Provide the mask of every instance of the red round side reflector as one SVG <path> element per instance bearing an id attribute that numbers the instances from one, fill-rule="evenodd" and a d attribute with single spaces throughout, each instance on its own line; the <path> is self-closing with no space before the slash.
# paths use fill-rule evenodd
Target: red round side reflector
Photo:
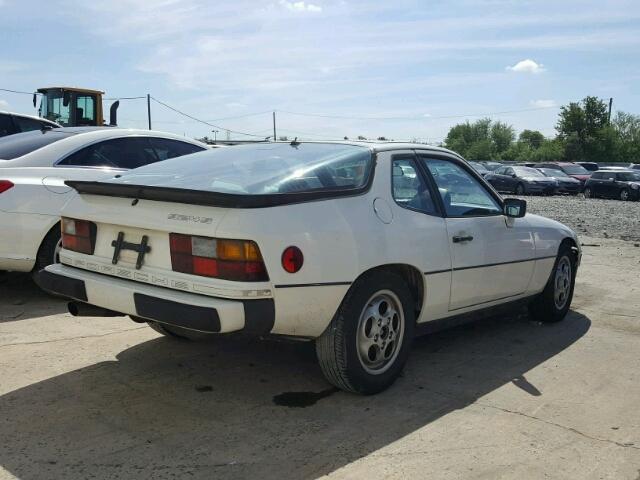
<path id="1" fill-rule="evenodd" d="M 288 246 L 283 252 L 281 259 L 284 270 L 290 273 L 296 273 L 302 268 L 304 260 L 302 252 L 298 247 L 292 246 Z"/>

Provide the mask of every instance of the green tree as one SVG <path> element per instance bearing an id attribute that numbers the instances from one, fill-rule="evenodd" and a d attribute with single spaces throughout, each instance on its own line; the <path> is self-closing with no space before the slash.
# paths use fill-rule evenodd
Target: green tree
<path id="1" fill-rule="evenodd" d="M 622 112 L 618 112 L 612 121 L 612 125 L 617 135 L 618 141 L 618 155 L 619 161 L 634 163 L 640 162 L 640 116 Z"/>
<path id="2" fill-rule="evenodd" d="M 492 142 L 496 152 L 499 155 L 509 149 L 515 138 L 513 127 L 501 122 L 496 122 L 491 125 L 490 136 Z"/>
<path id="3" fill-rule="evenodd" d="M 608 109 L 606 103 L 601 99 L 591 96 L 587 96 L 579 103 L 573 102 L 566 106 L 561 107 L 557 126 L 558 136 L 565 146 L 565 159 L 571 161 L 585 160 L 590 161 L 604 161 L 609 159 L 614 142 L 611 133 L 603 131 L 608 128 Z M 607 145 L 601 144 L 604 139 Z"/>
<path id="4" fill-rule="evenodd" d="M 565 155 L 564 146 L 562 142 L 556 139 L 550 140 L 544 139 L 539 148 L 532 151 L 530 161 L 535 162 L 542 162 L 561 161 Z"/>
<path id="5" fill-rule="evenodd" d="M 532 130 L 524 129 L 520 134 L 518 138 L 518 142 L 528 145 L 533 150 L 540 148 L 543 143 L 545 139 L 544 135 L 540 132 L 536 130 Z"/>
<path id="6" fill-rule="evenodd" d="M 467 122 L 453 126 L 449 131 L 444 143 L 446 147 L 459 153 L 467 158 L 475 160 L 489 160 L 498 158 L 501 153 L 509 149 L 515 136 L 512 127 L 500 122 L 493 123 L 490 119 L 484 118 L 471 123 Z"/>

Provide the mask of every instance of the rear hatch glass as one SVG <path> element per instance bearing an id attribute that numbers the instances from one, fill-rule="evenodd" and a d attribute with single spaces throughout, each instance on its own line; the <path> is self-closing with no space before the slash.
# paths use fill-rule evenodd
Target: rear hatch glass
<path id="1" fill-rule="evenodd" d="M 311 143 L 300 144 L 278 143 L 265 143 L 257 145 L 237 146 L 222 149 L 210 150 L 166 161 L 140 168 L 104 182 L 119 185 L 135 185 L 195 190 L 247 196 L 359 189 L 367 183 L 373 162 L 371 149 L 355 145 Z"/>

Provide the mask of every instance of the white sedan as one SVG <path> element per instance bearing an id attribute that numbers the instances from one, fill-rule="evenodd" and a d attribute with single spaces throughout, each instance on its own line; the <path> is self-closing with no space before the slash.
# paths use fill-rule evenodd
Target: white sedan
<path id="1" fill-rule="evenodd" d="M 60 239 L 60 210 L 74 191 L 64 184 L 64 180 L 90 180 L 113 177 L 117 173 L 158 161 L 204 150 L 208 147 L 202 143 L 175 135 L 153 131 L 120 129 L 109 127 L 79 127 L 46 129 L 11 135 L 0 140 L 0 224 L 3 228 L 0 232 L 0 270 L 28 271 L 41 269 L 56 260 Z"/>
<path id="2" fill-rule="evenodd" d="M 239 331 L 314 339 L 321 368 L 330 382 L 347 391 L 370 394 L 387 388 L 399 374 L 406 361 L 413 336 L 508 305 L 527 303 L 534 318 L 548 323 L 562 320 L 570 306 L 581 251 L 575 232 L 558 222 L 525 213 L 526 201 L 514 199 L 503 200 L 464 159 L 451 151 L 422 145 L 385 143 L 290 143 L 250 145 L 204 152 L 152 165 L 101 182 L 66 182 L 80 192 L 63 208 L 61 264 L 48 266 L 37 278 L 43 288 L 73 299 L 71 313 L 85 315 L 129 315 L 134 321 L 145 322 L 164 335 L 185 337 Z"/>

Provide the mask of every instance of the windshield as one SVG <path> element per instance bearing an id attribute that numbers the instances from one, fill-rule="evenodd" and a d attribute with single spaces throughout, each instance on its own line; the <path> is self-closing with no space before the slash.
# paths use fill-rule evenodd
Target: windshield
<path id="1" fill-rule="evenodd" d="M 294 193 L 328 190 L 348 190 L 363 187 L 366 183 L 372 167 L 372 152 L 367 148 L 354 145 L 310 143 L 293 146 L 288 143 L 262 143 L 255 145 L 249 145 L 211 150 L 168 160 L 140 168 L 108 181 L 108 183 L 141 185 L 247 195 Z"/>
<path id="2" fill-rule="evenodd" d="M 618 180 L 625 181 L 631 181 L 636 182 L 640 181 L 640 172 L 621 172 L 617 173 Z"/>
<path id="3" fill-rule="evenodd" d="M 530 167 L 513 167 L 514 170 L 519 177 L 542 177 L 546 176 L 541 173 L 541 172 L 534 168 Z"/>
<path id="4" fill-rule="evenodd" d="M 569 177 L 567 174 L 560 170 L 545 168 L 540 168 L 539 170 L 547 176 L 552 177 Z"/>
<path id="5" fill-rule="evenodd" d="M 11 160 L 22 156 L 67 137 L 73 133 L 67 132 L 62 132 L 60 128 L 55 130 L 48 130 L 42 131 L 38 130 L 11 135 L 0 139 L 0 159 L 7 160 Z"/>
<path id="6" fill-rule="evenodd" d="M 579 165 L 565 165 L 567 166 L 562 166 L 562 170 L 566 173 L 570 175 L 590 175 L 590 172 L 586 170 L 586 169 Z"/>

